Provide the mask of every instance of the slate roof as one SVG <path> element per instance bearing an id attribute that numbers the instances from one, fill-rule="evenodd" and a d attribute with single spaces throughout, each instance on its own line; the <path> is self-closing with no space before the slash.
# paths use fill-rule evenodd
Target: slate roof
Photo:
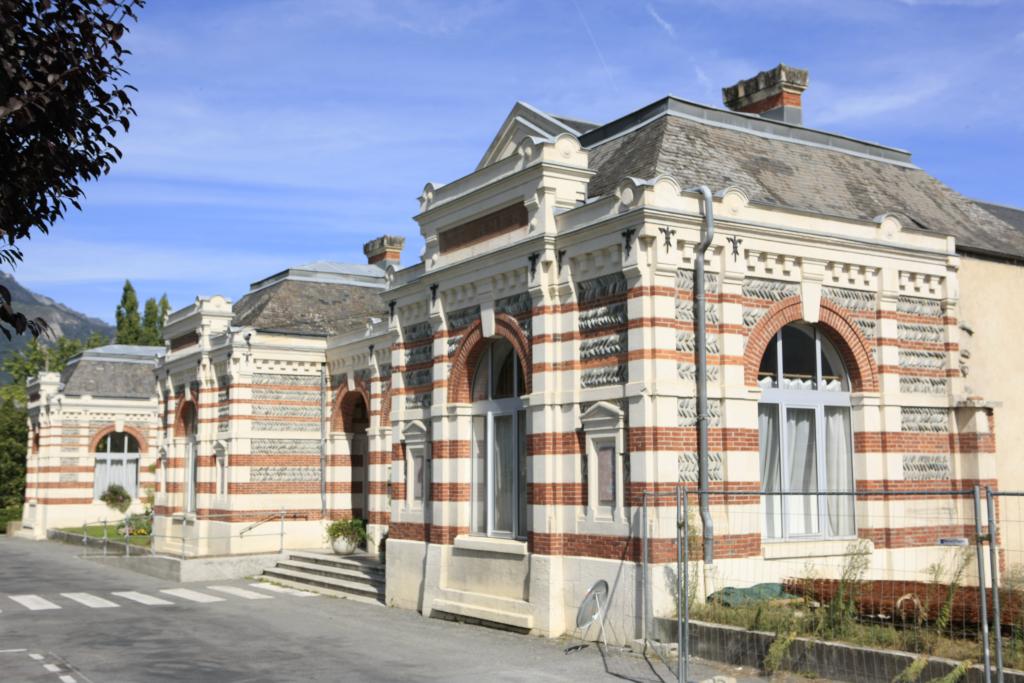
<path id="1" fill-rule="evenodd" d="M 1024 209 L 975 200 L 975 203 L 988 212 L 992 214 L 1012 227 L 1024 234 Z"/>
<path id="2" fill-rule="evenodd" d="M 1024 260 L 1024 231 L 1013 229 L 998 212 L 989 212 L 914 165 L 907 152 L 824 132 L 709 107 L 670 97 L 584 134 L 580 142 L 590 149 L 590 166 L 596 173 L 588 186 L 591 196 L 608 195 L 625 176 L 650 179 L 662 174 L 673 176 L 683 188 L 705 184 L 717 191 L 734 184 L 742 189 L 751 201 L 848 218 L 871 220 L 887 212 L 897 215 L 906 226 L 955 236 L 959 251 Z"/>
<path id="3" fill-rule="evenodd" d="M 61 375 L 64 396 L 91 395 L 95 397 L 110 398 L 147 399 L 156 395 L 156 385 L 153 371 L 157 360 L 166 350 L 162 347 L 119 345 L 109 345 L 88 350 L 72 358 L 65 367 Z"/>
<path id="4" fill-rule="evenodd" d="M 380 295 L 385 285 L 384 271 L 376 265 L 357 265 L 319 261 L 294 267 L 252 284 L 249 292 L 233 306 L 234 315 L 232 324 L 236 326 L 249 326 L 264 331 L 319 336 L 329 336 L 364 328 L 370 317 L 382 318 L 387 312 Z"/>

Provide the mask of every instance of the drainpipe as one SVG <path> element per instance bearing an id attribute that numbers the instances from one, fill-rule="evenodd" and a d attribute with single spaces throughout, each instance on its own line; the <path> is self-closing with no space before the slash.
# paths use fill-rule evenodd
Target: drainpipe
<path id="1" fill-rule="evenodd" d="M 700 241 L 695 248 L 694 281 L 694 320 L 696 363 L 696 373 L 699 488 L 699 508 L 703 532 L 703 551 L 705 594 L 713 593 L 713 524 L 709 506 L 708 419 L 706 336 L 705 277 L 705 254 L 714 236 L 713 198 L 709 188 L 703 185 L 697 188 L 703 199 L 704 222 Z"/>
<path id="2" fill-rule="evenodd" d="M 320 375 L 320 441 L 319 445 L 320 465 L 320 481 L 321 515 L 324 520 L 327 516 L 326 465 L 326 436 L 325 429 L 326 407 L 326 365 L 321 362 Z"/>

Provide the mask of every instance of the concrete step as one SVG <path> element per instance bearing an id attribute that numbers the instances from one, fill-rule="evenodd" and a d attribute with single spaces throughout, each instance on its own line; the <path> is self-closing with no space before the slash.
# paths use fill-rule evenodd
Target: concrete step
<path id="1" fill-rule="evenodd" d="M 348 565 L 336 565 L 320 564 L 290 559 L 276 562 L 276 567 L 299 571 L 305 573 L 363 583 L 372 586 L 378 586 L 383 590 L 385 579 L 383 574 L 378 572 Z"/>
<path id="2" fill-rule="evenodd" d="M 338 578 L 278 566 L 263 570 L 262 578 L 277 582 L 290 581 L 296 587 L 303 588 L 320 592 L 330 591 L 335 594 L 353 595 L 375 600 L 383 604 L 384 597 L 384 586 L 364 582 Z"/>
<path id="3" fill-rule="evenodd" d="M 310 584 L 304 581 L 295 580 L 279 576 L 263 576 L 260 580 L 302 590 L 313 591 L 322 594 L 378 606 L 384 606 L 384 601 L 383 594 L 379 597 L 368 597 L 362 594 L 336 590 L 332 588 Z"/>
<path id="4" fill-rule="evenodd" d="M 288 551 L 289 559 L 309 563 L 341 567 L 351 567 L 384 574 L 384 566 L 374 557 L 368 555 L 356 554 L 344 556 L 327 553 L 304 551 Z"/>

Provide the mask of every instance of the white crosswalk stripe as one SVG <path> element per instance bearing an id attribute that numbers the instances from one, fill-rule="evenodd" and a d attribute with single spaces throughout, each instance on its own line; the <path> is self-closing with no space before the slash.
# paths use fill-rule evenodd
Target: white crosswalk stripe
<path id="1" fill-rule="evenodd" d="M 44 664 L 44 669 L 52 673 L 56 673 L 60 672 L 60 667 L 54 664 Z"/>
<path id="2" fill-rule="evenodd" d="M 187 589 L 162 589 L 160 592 L 187 600 L 200 603 L 207 603 L 224 601 L 224 598 L 210 595 Z"/>
<path id="3" fill-rule="evenodd" d="M 120 606 L 118 604 L 101 597 L 95 596 L 88 593 L 61 593 L 62 596 L 91 608 L 115 608 Z"/>
<path id="4" fill-rule="evenodd" d="M 253 600 L 272 599 L 272 596 L 262 594 L 236 586 L 207 586 L 209 590 L 217 591 L 246 599 Z"/>
<path id="5" fill-rule="evenodd" d="M 60 606 L 37 595 L 9 595 L 8 597 L 12 600 L 32 611 L 43 610 L 50 610 L 61 609 Z"/>
<path id="6" fill-rule="evenodd" d="M 173 602 L 156 597 L 134 591 L 124 591 L 120 592 L 113 592 L 112 595 L 139 603 L 147 606 L 160 605 L 173 605 Z"/>
<path id="7" fill-rule="evenodd" d="M 69 675 L 62 675 L 59 680 L 63 683 L 76 683 L 76 679 L 73 677 Z"/>
<path id="8" fill-rule="evenodd" d="M 313 597 L 317 595 L 316 593 L 268 583 L 255 582 L 250 584 L 250 586 L 274 592 L 283 593 L 300 597 Z"/>

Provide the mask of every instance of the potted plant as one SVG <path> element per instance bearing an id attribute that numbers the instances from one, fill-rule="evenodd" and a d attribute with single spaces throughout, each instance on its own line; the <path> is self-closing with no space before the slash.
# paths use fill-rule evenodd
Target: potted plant
<path id="1" fill-rule="evenodd" d="M 359 519 L 335 520 L 326 529 L 327 536 L 335 553 L 341 555 L 349 555 L 354 553 L 359 544 L 365 541 L 367 537 L 363 521 Z"/>

